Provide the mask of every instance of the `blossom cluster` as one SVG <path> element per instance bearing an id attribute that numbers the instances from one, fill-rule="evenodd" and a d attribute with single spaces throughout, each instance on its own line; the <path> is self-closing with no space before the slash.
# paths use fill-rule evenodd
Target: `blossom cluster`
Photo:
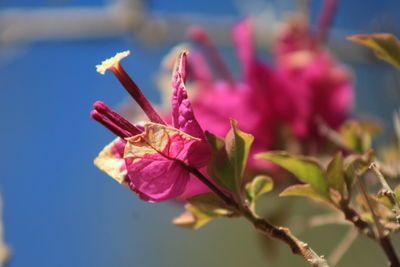
<path id="1" fill-rule="evenodd" d="M 379 244 L 390 262 L 390 266 L 400 266 L 390 235 L 400 230 L 400 185 L 392 186 L 385 177 L 399 178 L 400 138 L 400 114 L 394 113 L 395 141 L 382 151 L 382 161 L 374 152 L 370 141 L 377 128 L 370 124 L 348 119 L 354 99 L 351 73 L 334 59 L 324 44 L 336 1 L 326 0 L 316 29 L 312 29 L 304 17 L 296 17 L 286 23 L 273 46 L 273 64 L 259 59 L 254 48 L 254 25 L 250 17 L 241 21 L 232 29 L 233 45 L 240 64 L 240 78 L 234 77 L 206 32 L 200 27 L 190 27 L 189 38 L 203 49 L 173 53 L 175 62 L 173 68 L 168 56 L 164 67 L 173 73 L 166 90 L 169 104 L 158 112 L 123 68 L 120 62 L 130 51 L 119 53 L 96 67 L 101 75 L 110 69 L 148 118 L 147 122 L 133 123 L 100 101 L 95 102 L 90 115 L 118 137 L 104 148 L 95 160 L 95 165 L 117 181 L 128 187 L 144 201 L 159 202 L 170 200 L 184 200 L 186 212 L 173 220 L 174 224 L 195 230 L 215 218 L 243 217 L 264 234 L 287 244 L 294 254 L 301 256 L 312 266 L 328 267 L 338 261 L 321 257 L 307 244 L 294 237 L 287 228 L 277 226 L 256 214 L 256 201 L 274 188 L 274 179 L 284 180 L 289 173 L 296 181 L 280 192 L 279 197 L 296 196 L 316 200 L 340 214 L 335 220 L 345 220 L 361 233 Z M 353 35 L 349 39 L 371 47 L 380 58 L 400 68 L 400 42 L 390 34 Z M 190 99 L 186 87 L 190 87 Z M 378 186 L 382 189 L 376 194 Z M 373 190 L 367 190 L 372 184 Z"/>
<path id="2" fill-rule="evenodd" d="M 257 59 L 253 43 L 253 20 L 245 19 L 233 28 L 233 41 L 240 64 L 241 70 L 241 78 L 234 79 L 222 62 L 205 31 L 198 27 L 192 28 L 189 33 L 190 38 L 203 47 L 214 66 L 220 76 L 214 77 L 210 68 L 206 63 L 204 53 L 196 52 L 193 57 L 189 57 L 190 75 L 195 92 L 192 102 L 199 121 L 205 129 L 223 137 L 229 129 L 229 118 L 237 119 L 243 130 L 256 136 L 253 151 L 257 152 L 272 149 L 283 148 L 280 140 L 284 130 L 289 130 L 289 134 L 305 145 L 320 138 L 318 130 L 318 121 L 322 121 L 333 129 L 337 129 L 348 117 L 353 103 L 353 91 L 351 73 L 344 67 L 336 62 L 320 41 L 312 33 L 305 21 L 290 21 L 282 31 L 274 46 L 275 64 L 269 64 Z M 302 152 L 308 151 L 306 146 Z"/>
<path id="3" fill-rule="evenodd" d="M 301 144 L 301 152 L 309 153 L 320 139 L 317 122 L 320 121 L 334 129 L 338 128 L 348 116 L 353 102 L 353 91 L 350 72 L 335 61 L 324 45 L 321 30 L 316 33 L 311 30 L 305 19 L 291 20 L 281 32 L 274 46 L 275 64 L 270 64 L 258 59 L 253 44 L 254 34 L 253 20 L 247 18 L 238 23 L 232 30 L 233 42 L 241 70 L 241 78 L 235 78 L 229 71 L 207 33 L 199 27 L 192 27 L 189 32 L 189 37 L 203 48 L 203 52 L 194 50 L 190 55 L 185 51 L 180 51 L 173 69 L 172 80 L 169 87 L 171 103 L 168 108 L 159 114 L 122 67 L 120 61 L 127 56 L 129 52 L 120 53 L 97 66 L 97 71 L 103 74 L 110 69 L 148 117 L 149 123 L 133 124 L 101 102 L 95 102 L 92 116 L 119 137 L 103 150 L 95 161 L 97 166 L 119 182 L 126 185 L 146 201 L 157 202 L 179 198 L 183 199 L 210 191 L 207 187 L 187 171 L 191 168 L 199 169 L 206 177 L 206 168 L 211 153 L 205 131 L 223 138 L 231 128 L 230 119 L 238 121 L 241 130 L 254 136 L 254 142 L 250 152 L 248 168 L 265 169 L 265 162 L 258 161 L 253 155 L 272 149 L 286 149 L 284 134 Z M 186 89 L 187 76 L 193 95 L 189 101 Z M 212 67 L 208 64 L 206 58 L 211 61 Z"/>

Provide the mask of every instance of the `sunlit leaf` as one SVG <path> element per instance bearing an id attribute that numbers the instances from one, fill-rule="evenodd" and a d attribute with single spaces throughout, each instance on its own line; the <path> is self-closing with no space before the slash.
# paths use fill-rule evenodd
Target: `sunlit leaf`
<path id="1" fill-rule="evenodd" d="M 240 189 L 244 170 L 246 165 L 251 144 L 254 139 L 252 135 L 243 132 L 238 129 L 236 121 L 232 120 L 231 123 L 232 128 L 228 133 L 224 141 L 210 133 L 206 132 L 207 139 L 212 149 L 212 156 L 208 166 L 208 174 L 213 178 L 216 183 L 229 190 L 238 197 L 240 197 Z"/>
<path id="2" fill-rule="evenodd" d="M 178 226 L 189 229 L 193 229 L 194 230 L 199 228 L 210 221 L 216 217 L 213 215 L 201 209 L 190 204 L 185 205 L 186 211 L 178 217 L 173 220 L 172 223 Z"/>
<path id="3" fill-rule="evenodd" d="M 225 141 L 225 145 L 228 157 L 233 167 L 234 173 L 234 184 L 236 192 L 240 191 L 240 187 L 242 180 L 243 173 L 246 165 L 251 145 L 254 139 L 254 137 L 250 134 L 248 134 L 240 130 L 237 126 L 237 121 L 231 119 L 231 129 L 226 136 Z"/>
<path id="4" fill-rule="evenodd" d="M 394 35 L 385 33 L 379 33 L 375 34 L 361 34 L 355 35 L 348 37 L 348 39 L 362 44 L 368 47 L 373 49 L 375 53 L 379 58 L 384 60 L 398 68 L 400 68 L 400 43 Z"/>
<path id="5" fill-rule="evenodd" d="M 367 151 L 371 146 L 371 137 L 369 133 L 363 129 L 359 123 L 355 121 L 348 121 L 340 127 L 339 132 L 342 138 L 344 146 L 348 149 L 357 153 L 363 153 Z"/>
<path id="6" fill-rule="evenodd" d="M 197 195 L 191 198 L 187 199 L 188 202 L 194 206 L 215 216 L 223 216 L 232 215 L 233 211 L 229 210 L 226 206 L 224 202 L 214 194 L 212 193 L 207 193 L 205 194 Z"/>
<path id="7" fill-rule="evenodd" d="M 326 195 L 316 190 L 308 184 L 298 184 L 286 188 L 283 192 L 281 192 L 279 196 L 281 197 L 288 196 L 301 196 L 313 199 L 321 200 L 327 202 L 331 202 L 330 198 Z"/>
<path id="8" fill-rule="evenodd" d="M 246 192 L 250 202 L 254 202 L 256 200 L 262 195 L 272 190 L 273 188 L 273 180 L 269 177 L 264 175 L 260 175 L 256 177 L 255 177 L 251 182 L 246 185 Z"/>
<path id="9" fill-rule="evenodd" d="M 344 182 L 343 163 L 343 157 L 341 152 L 338 152 L 333 159 L 332 159 L 327 168 L 327 182 L 330 187 L 336 190 L 341 193 L 343 193 L 344 186 L 345 180 Z"/>
<path id="10" fill-rule="evenodd" d="M 349 192 L 351 192 L 351 188 L 354 183 L 355 179 L 356 176 L 364 174 L 367 170 L 368 170 L 369 166 L 373 160 L 374 155 L 372 151 L 372 150 L 362 155 L 353 154 L 345 158 L 343 165 L 344 165 L 344 171 L 345 177 L 344 175 L 346 185 Z"/>
<path id="11" fill-rule="evenodd" d="M 395 144 L 391 144 L 391 145 L 380 147 L 379 153 L 381 161 L 382 161 L 385 166 L 385 174 L 390 177 L 395 177 L 400 176 L 400 145 L 399 147 Z"/>
<path id="12" fill-rule="evenodd" d="M 384 195 L 382 195 L 377 197 L 377 201 L 389 209 L 392 209 L 393 208 L 393 204 L 392 203 L 388 197 Z"/>
<path id="13" fill-rule="evenodd" d="M 400 202 L 400 185 L 398 185 L 394 190 L 394 192 L 396 196 L 398 202 Z"/>
<path id="14" fill-rule="evenodd" d="M 206 136 L 209 143 L 212 149 L 212 155 L 208 165 L 207 172 L 213 179 L 217 184 L 227 189 L 232 190 L 235 188 L 234 178 L 234 172 L 228 157 L 227 152 L 225 148 L 225 144 L 224 140 L 206 131 Z"/>
<path id="15" fill-rule="evenodd" d="M 329 192 L 324 170 L 318 162 L 312 158 L 308 157 L 300 156 L 295 156 L 283 151 L 274 151 L 256 155 L 257 158 L 266 160 L 274 163 L 294 174 L 300 181 L 310 184 L 313 189 L 318 192 L 322 195 L 329 196 Z"/>

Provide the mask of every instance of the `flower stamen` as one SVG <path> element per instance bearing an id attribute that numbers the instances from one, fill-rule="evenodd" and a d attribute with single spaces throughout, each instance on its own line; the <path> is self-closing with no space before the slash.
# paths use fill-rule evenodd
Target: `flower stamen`
<path id="1" fill-rule="evenodd" d="M 98 73 L 104 74 L 107 70 L 111 70 L 126 90 L 132 97 L 142 109 L 151 121 L 157 123 L 166 125 L 166 124 L 161 117 L 155 110 L 151 104 L 148 100 L 143 94 L 137 85 L 124 70 L 120 63 L 121 60 L 131 54 L 128 50 L 124 52 L 118 53 L 113 57 L 106 60 L 102 62 L 102 64 L 96 66 Z"/>
<path id="2" fill-rule="evenodd" d="M 133 136 L 141 133 L 141 131 L 133 125 L 127 120 L 119 114 L 116 112 L 110 109 L 105 103 L 101 101 L 96 101 L 93 106 L 95 110 L 119 127 L 127 132 L 128 132 Z"/>
<path id="3" fill-rule="evenodd" d="M 92 110 L 90 114 L 93 119 L 100 123 L 105 127 L 111 131 L 113 133 L 123 139 L 124 139 L 131 136 L 131 134 L 127 132 L 101 114 L 96 110 Z"/>

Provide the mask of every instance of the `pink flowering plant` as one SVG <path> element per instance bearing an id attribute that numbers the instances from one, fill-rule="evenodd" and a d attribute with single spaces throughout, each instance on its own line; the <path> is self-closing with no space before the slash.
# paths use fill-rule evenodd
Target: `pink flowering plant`
<path id="1" fill-rule="evenodd" d="M 289 22 L 279 36 L 275 45 L 275 63 L 271 64 L 257 60 L 253 47 L 253 29 L 251 19 L 242 20 L 233 29 L 233 41 L 241 68 L 241 78 L 235 78 L 229 71 L 207 33 L 197 26 L 189 30 L 189 37 L 202 48 L 202 52 L 181 50 L 176 54 L 169 87 L 170 105 L 158 112 L 125 71 L 120 61 L 129 55 L 129 51 L 120 53 L 96 66 L 101 75 L 110 69 L 143 111 L 149 121 L 131 122 L 102 102 L 96 102 L 90 116 L 116 135 L 116 139 L 104 148 L 95 160 L 95 165 L 118 182 L 126 186 L 146 202 L 159 202 L 174 200 L 183 204 L 186 211 L 172 222 L 176 225 L 191 229 L 197 229 L 215 218 L 243 217 L 262 233 L 286 244 L 294 254 L 301 256 L 312 266 L 330 266 L 337 263 L 338 257 L 326 259 L 313 250 L 310 245 L 296 238 L 288 228 L 276 225 L 256 214 L 256 204 L 262 195 L 273 190 L 274 180 L 281 197 L 291 196 L 308 198 L 335 213 L 336 223 L 347 221 L 361 234 L 376 242 L 382 249 L 391 267 L 400 265 L 399 258 L 390 236 L 400 231 L 400 188 L 398 181 L 400 177 L 400 113 L 394 114 L 395 143 L 387 148 L 373 150 L 371 142 L 375 132 L 370 124 L 349 120 L 354 91 L 350 71 L 334 60 L 324 44 L 336 1 L 327 0 L 316 30 L 312 30 L 304 18 Z M 393 36 L 386 34 L 358 35 L 348 38 L 373 48 L 381 58 L 396 66 L 400 67 L 400 44 Z M 211 61 L 214 71 L 208 66 L 206 57 Z M 186 87 L 190 87 L 190 92 L 194 96 L 189 97 Z"/>

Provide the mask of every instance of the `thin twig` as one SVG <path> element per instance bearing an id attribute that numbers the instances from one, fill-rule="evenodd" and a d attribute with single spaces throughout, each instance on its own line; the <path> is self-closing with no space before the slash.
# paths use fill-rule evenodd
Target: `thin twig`
<path id="1" fill-rule="evenodd" d="M 316 227 L 325 225 L 330 224 L 345 224 L 350 225 L 350 222 L 345 221 L 341 218 L 340 214 L 336 213 L 327 213 L 329 214 L 324 214 L 315 216 L 313 217 L 308 220 L 308 227 Z"/>
<path id="2" fill-rule="evenodd" d="M 242 206 L 240 205 L 227 195 L 211 182 L 200 172 L 195 168 L 188 166 L 184 164 L 185 168 L 207 186 L 228 205 L 230 206 L 242 214 L 246 219 L 252 223 L 255 228 L 268 236 L 282 241 L 288 245 L 291 249 L 294 254 L 302 256 L 311 266 L 316 267 L 329 267 L 327 261 L 321 256 L 320 256 L 309 247 L 309 245 L 301 241 L 294 236 L 290 233 L 289 229 L 282 227 L 277 227 L 272 224 L 264 218 L 261 218 L 256 215 L 246 206 Z"/>
<path id="3" fill-rule="evenodd" d="M 340 260 L 348 250 L 356 239 L 358 235 L 358 231 L 354 228 L 351 228 L 344 237 L 339 243 L 334 251 L 333 251 L 328 259 L 328 262 L 333 266 L 335 266 Z"/>
<path id="4" fill-rule="evenodd" d="M 391 188 L 382 174 L 378 168 L 375 162 L 372 162 L 369 167 L 375 174 L 378 178 L 382 186 L 382 194 L 388 198 L 393 206 L 393 209 L 395 213 L 398 223 L 400 223 L 400 205 L 393 190 Z"/>
<path id="5" fill-rule="evenodd" d="M 194 175 L 203 183 L 209 188 L 229 206 L 233 208 L 237 211 L 241 211 L 239 206 L 233 199 L 228 196 L 223 192 L 216 186 L 211 182 L 199 171 L 195 168 L 188 166 L 183 163 L 182 163 L 187 170 Z"/>
<path id="6" fill-rule="evenodd" d="M 390 266 L 393 267 L 400 267 L 400 262 L 397 256 L 391 241 L 389 237 L 384 231 L 378 217 L 375 212 L 372 205 L 371 200 L 370 200 L 365 187 L 359 175 L 357 175 L 356 178 L 358 182 L 359 186 L 364 197 L 368 207 L 371 213 L 374 223 L 375 224 L 378 236 L 378 240 L 381 246 L 390 262 Z"/>
<path id="7" fill-rule="evenodd" d="M 369 223 L 363 220 L 356 210 L 349 206 L 347 201 L 341 201 L 340 204 L 341 211 L 342 211 L 344 215 L 346 220 L 350 222 L 362 233 L 368 237 L 376 241 L 376 237 L 374 232 L 373 229 Z"/>

